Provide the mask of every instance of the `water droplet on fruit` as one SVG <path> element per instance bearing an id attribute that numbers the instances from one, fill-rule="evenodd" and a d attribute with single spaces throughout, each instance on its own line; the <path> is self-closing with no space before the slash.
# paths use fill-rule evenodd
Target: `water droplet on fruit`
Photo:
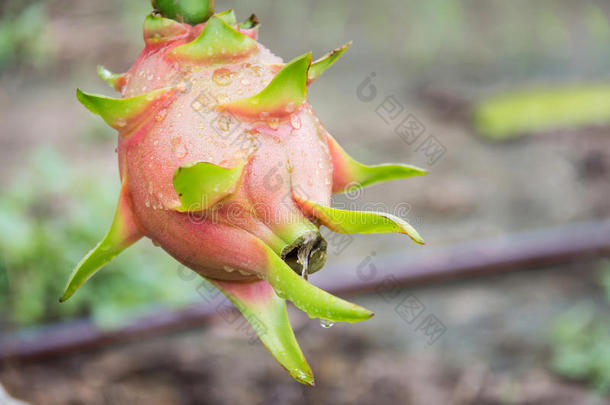
<path id="1" fill-rule="evenodd" d="M 274 117 L 267 121 L 268 126 L 272 129 L 275 130 L 279 128 L 280 124 L 279 118 L 275 117 Z"/>
<path id="2" fill-rule="evenodd" d="M 290 121 L 291 124 L 294 129 L 300 129 L 301 127 L 301 121 L 298 115 L 295 114 L 291 116 Z"/>
<path id="3" fill-rule="evenodd" d="M 247 78 L 242 78 L 244 79 L 241 79 L 240 83 L 245 86 L 247 86 L 251 83 L 250 82 Z"/>
<path id="4" fill-rule="evenodd" d="M 231 126 L 232 120 L 231 116 L 227 114 L 224 114 L 218 119 L 217 124 L 218 128 L 225 132 L 229 130 Z"/>
<path id="5" fill-rule="evenodd" d="M 127 123 L 125 118 L 121 117 L 116 120 L 116 125 L 119 127 L 125 127 Z"/>
<path id="6" fill-rule="evenodd" d="M 180 137 L 175 137 L 170 140 L 172 150 L 177 158 L 181 159 L 185 157 L 188 153 L 188 149 L 187 146 L 182 143 L 182 138 Z"/>
<path id="7" fill-rule="evenodd" d="M 324 328 L 331 328 L 334 324 L 334 322 L 324 319 L 320 319 L 320 325 Z"/>
<path id="8" fill-rule="evenodd" d="M 178 146 L 175 151 L 175 156 L 179 159 L 185 158 L 188 153 L 188 150 L 186 146 L 182 144 Z"/>
<path id="9" fill-rule="evenodd" d="M 256 76 L 260 76 L 263 70 L 263 68 L 261 65 L 257 64 L 253 64 L 248 66 L 249 70 Z"/>
<path id="10" fill-rule="evenodd" d="M 147 78 L 149 81 L 154 79 L 154 75 L 152 73 L 148 75 Z"/>
<path id="11" fill-rule="evenodd" d="M 155 114 L 155 119 L 157 122 L 161 122 L 162 121 L 166 118 L 167 114 L 167 110 L 165 109 L 163 110 L 161 110 L 156 116 Z"/>
<path id="12" fill-rule="evenodd" d="M 291 113 L 295 111 L 295 106 L 294 102 L 290 102 L 286 104 L 285 110 L 287 113 Z"/>
<path id="13" fill-rule="evenodd" d="M 216 69 L 213 74 L 212 79 L 215 83 L 221 86 L 226 86 L 230 84 L 232 82 L 233 78 L 233 72 L 230 70 L 226 68 L 219 68 L 221 69 Z"/>

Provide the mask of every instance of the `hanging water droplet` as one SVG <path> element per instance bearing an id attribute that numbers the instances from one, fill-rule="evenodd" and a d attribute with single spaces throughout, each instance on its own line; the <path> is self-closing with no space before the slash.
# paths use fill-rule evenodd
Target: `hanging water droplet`
<path id="1" fill-rule="evenodd" d="M 295 114 L 291 116 L 290 121 L 291 124 L 294 129 L 300 129 L 301 127 L 301 121 L 298 115 Z"/>
<path id="2" fill-rule="evenodd" d="M 320 319 L 320 325 L 324 328 L 331 328 L 334 324 L 334 322 L 324 319 Z"/>
<path id="3" fill-rule="evenodd" d="M 215 83 L 221 86 L 226 86 L 230 84 L 232 82 L 233 78 L 233 72 L 230 70 L 226 68 L 219 68 L 221 69 L 216 69 L 213 74 L 212 79 Z"/>

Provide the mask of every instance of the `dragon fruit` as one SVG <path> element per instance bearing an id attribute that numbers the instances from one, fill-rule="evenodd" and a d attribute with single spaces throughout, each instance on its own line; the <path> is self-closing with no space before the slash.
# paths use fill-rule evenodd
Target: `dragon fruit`
<path id="1" fill-rule="evenodd" d="M 373 312 L 325 292 L 307 281 L 307 274 L 319 270 L 325 264 L 327 243 L 318 230 L 322 225 L 334 232 L 349 233 L 402 232 L 421 245 L 424 241 L 407 222 L 390 214 L 341 210 L 330 207 L 331 195 L 382 181 L 424 174 L 424 170 L 403 164 L 364 165 L 351 158 L 324 129 L 306 99 L 307 87 L 343 54 L 349 43 L 312 62 L 310 52 L 285 63 L 257 41 L 259 22 L 254 15 L 238 25 L 233 10 L 213 14 L 213 2 L 202 0 L 156 0 L 144 23 L 145 48 L 128 72 L 117 75 L 100 66 L 99 75 L 122 95 L 118 99 L 77 91 L 77 99 L 118 132 L 118 154 L 121 190 L 114 219 L 106 236 L 75 268 L 59 301 L 65 301 L 94 273 L 143 236 L 217 287 L 244 315 L 273 356 L 299 382 L 313 386 L 314 377 L 296 341 L 287 316 L 286 299 L 313 318 L 326 322 L 355 322 L 371 318 Z"/>

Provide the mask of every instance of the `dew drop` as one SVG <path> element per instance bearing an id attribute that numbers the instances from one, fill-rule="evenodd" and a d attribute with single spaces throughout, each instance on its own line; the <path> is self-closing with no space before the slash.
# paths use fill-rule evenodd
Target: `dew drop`
<path id="1" fill-rule="evenodd" d="M 229 129 L 231 128 L 232 120 L 231 116 L 227 114 L 224 114 L 218 119 L 217 124 L 218 128 L 225 132 L 230 130 Z"/>
<path id="2" fill-rule="evenodd" d="M 324 319 L 320 319 L 320 325 L 324 328 L 331 328 L 334 324 L 334 322 Z"/>
<path id="3" fill-rule="evenodd" d="M 182 144 L 178 146 L 175 151 L 175 155 L 178 159 L 182 159 L 183 158 L 188 154 L 188 150 L 186 146 Z"/>
<path id="4" fill-rule="evenodd" d="M 260 76 L 263 70 L 263 68 L 261 65 L 257 64 L 253 64 L 248 66 L 249 70 L 256 76 Z"/>
<path id="5" fill-rule="evenodd" d="M 301 127 L 301 121 L 298 115 L 295 114 L 291 116 L 290 121 L 291 124 L 294 129 L 300 129 Z"/>
<path id="6" fill-rule="evenodd" d="M 172 150 L 177 158 L 181 159 L 185 157 L 188 153 L 188 148 L 182 142 L 182 138 L 180 137 L 175 137 L 170 140 Z"/>
<path id="7" fill-rule="evenodd" d="M 157 122 L 161 122 L 162 121 L 166 118 L 167 114 L 167 110 L 165 109 L 159 112 L 159 113 L 155 115 L 155 119 Z"/>
<path id="8" fill-rule="evenodd" d="M 269 119 L 267 123 L 270 128 L 274 130 L 278 129 L 280 125 L 280 123 L 279 118 L 275 117 Z"/>
<path id="9" fill-rule="evenodd" d="M 230 84 L 232 82 L 233 78 L 233 72 L 230 70 L 226 68 L 219 68 L 221 69 L 216 69 L 213 74 L 212 79 L 215 83 L 221 86 L 226 86 Z"/>

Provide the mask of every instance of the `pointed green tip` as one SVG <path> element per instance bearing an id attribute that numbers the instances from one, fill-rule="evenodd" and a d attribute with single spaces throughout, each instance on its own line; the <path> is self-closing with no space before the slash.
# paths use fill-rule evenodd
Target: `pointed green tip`
<path id="1" fill-rule="evenodd" d="M 113 89 L 120 92 L 122 87 L 124 86 L 125 82 L 126 74 L 120 74 L 114 73 L 107 69 L 101 65 L 97 65 L 97 73 L 100 78 L 104 81 Z"/>
<path id="2" fill-rule="evenodd" d="M 257 28 L 260 24 L 260 22 L 258 18 L 255 14 L 251 14 L 249 18 L 243 22 L 239 23 L 239 28 L 244 29 L 250 29 Z"/>
<path id="3" fill-rule="evenodd" d="M 315 379 L 311 370 L 305 370 L 309 372 L 287 370 L 292 377 L 300 383 L 307 386 L 312 387 L 316 386 L 315 385 Z"/>
<path id="4" fill-rule="evenodd" d="M 321 58 L 317 60 L 312 63 L 308 73 L 308 81 L 311 82 L 315 80 L 327 69 L 336 62 L 336 61 L 351 45 L 353 41 L 349 41 L 349 42 L 342 46 L 333 50 L 325 55 Z"/>
<path id="5" fill-rule="evenodd" d="M 76 97 L 83 106 L 93 113 L 102 117 L 106 123 L 117 130 L 126 129 L 131 129 L 140 122 L 148 118 L 153 109 L 158 107 L 162 102 L 169 102 L 171 95 L 175 94 L 176 88 L 162 88 L 143 94 L 128 98 L 112 98 L 104 96 L 85 93 L 81 89 L 76 89 Z"/>

